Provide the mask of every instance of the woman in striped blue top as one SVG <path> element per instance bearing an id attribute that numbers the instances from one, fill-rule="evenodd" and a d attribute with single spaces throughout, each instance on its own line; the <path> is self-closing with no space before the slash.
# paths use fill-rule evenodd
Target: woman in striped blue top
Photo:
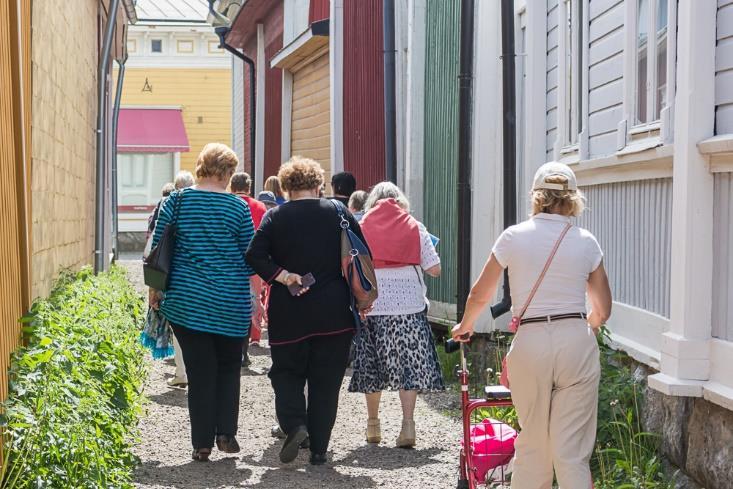
<path id="1" fill-rule="evenodd" d="M 164 295 L 151 290 L 151 305 L 158 308 L 171 324 L 182 350 L 189 384 L 188 399 L 194 460 L 207 461 L 215 441 L 220 452 L 235 453 L 240 449 L 235 437 L 238 419 L 242 346 L 251 322 L 251 306 L 249 278 L 253 273 L 245 261 L 244 255 L 254 234 L 253 222 L 246 202 L 227 191 L 227 185 L 238 164 L 236 154 L 224 144 L 213 143 L 205 146 L 198 158 L 196 171 L 197 185 L 171 194 L 161 208 L 155 230 L 153 246 L 159 241 L 167 224 L 175 221 L 177 231 L 176 246 L 167 290 Z"/>

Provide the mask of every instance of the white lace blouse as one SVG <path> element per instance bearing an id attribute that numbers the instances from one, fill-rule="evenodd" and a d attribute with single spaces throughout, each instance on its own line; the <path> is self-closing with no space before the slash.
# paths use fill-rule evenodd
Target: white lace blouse
<path id="1" fill-rule="evenodd" d="M 429 303 L 426 296 L 427 291 L 423 275 L 423 271 L 440 264 L 440 259 L 426 228 L 422 223 L 418 223 L 421 245 L 421 266 L 405 266 L 393 268 L 382 268 L 376 269 L 376 273 L 379 294 L 370 315 L 374 316 L 415 314 L 424 311 Z"/>

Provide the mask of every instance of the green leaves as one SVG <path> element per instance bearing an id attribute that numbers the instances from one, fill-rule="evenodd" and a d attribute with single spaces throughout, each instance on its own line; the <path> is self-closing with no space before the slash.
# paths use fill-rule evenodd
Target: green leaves
<path id="1" fill-rule="evenodd" d="M 88 270 L 62 274 L 49 298 L 34 303 L 31 312 L 20 318 L 26 345 L 13 354 L 9 399 L 1 409 L 0 428 L 4 433 L 5 463 L 0 470 L 0 489 L 21 488 L 132 488 L 131 473 L 136 461 L 129 449 L 135 439 L 135 428 L 142 410 L 142 383 L 146 373 L 142 346 L 137 342 L 138 326 L 142 321 L 143 302 L 130 285 L 122 269 L 114 268 L 108 273 L 95 276 Z"/>

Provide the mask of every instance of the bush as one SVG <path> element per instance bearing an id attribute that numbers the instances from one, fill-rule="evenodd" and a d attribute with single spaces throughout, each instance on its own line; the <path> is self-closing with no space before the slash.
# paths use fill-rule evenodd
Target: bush
<path id="1" fill-rule="evenodd" d="M 142 410 L 142 384 L 145 374 L 143 350 L 138 341 L 138 324 L 142 323 L 143 301 L 127 280 L 123 270 L 115 267 L 108 273 L 95 276 L 87 268 L 76 274 L 67 273 L 60 278 L 49 298 L 37 301 L 29 314 L 22 318 L 25 345 L 13 355 L 10 373 L 9 397 L 3 408 L 4 414 L 0 426 L 4 430 L 5 463 L 0 472 L 0 488 L 131 488 L 132 470 L 137 461 L 130 450 L 135 438 L 136 426 Z"/>

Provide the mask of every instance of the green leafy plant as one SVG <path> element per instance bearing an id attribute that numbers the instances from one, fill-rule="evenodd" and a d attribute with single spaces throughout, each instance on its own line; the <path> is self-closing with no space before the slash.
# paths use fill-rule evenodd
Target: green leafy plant
<path id="1" fill-rule="evenodd" d="M 23 319 L 24 346 L 13 355 L 10 372 L 9 397 L 3 407 L 0 428 L 3 432 L 5 462 L 0 470 L 0 488 L 132 488 L 131 473 L 137 461 L 130 450 L 136 434 L 136 426 L 142 411 L 142 384 L 146 374 L 143 350 L 138 341 L 138 325 L 142 322 L 143 302 L 127 280 L 123 270 L 115 267 L 110 272 L 94 276 L 89 269 L 62 275 L 48 299 L 37 301 Z"/>

